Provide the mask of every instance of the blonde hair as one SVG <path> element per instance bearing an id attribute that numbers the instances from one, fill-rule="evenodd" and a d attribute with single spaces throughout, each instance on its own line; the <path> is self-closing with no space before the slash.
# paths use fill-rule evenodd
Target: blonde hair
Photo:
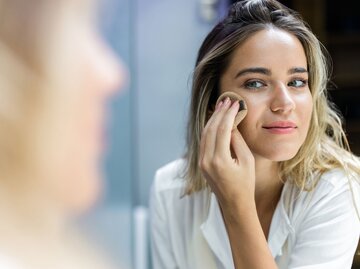
<path id="1" fill-rule="evenodd" d="M 329 81 L 329 58 L 325 49 L 298 14 L 274 0 L 246 0 L 235 3 L 230 10 L 228 16 L 215 26 L 205 39 L 199 51 L 193 77 L 192 91 L 187 136 L 187 151 L 185 155 L 186 163 L 184 173 L 187 183 L 185 194 L 189 194 L 202 190 L 208 186 L 202 176 L 198 165 L 199 159 L 199 150 L 201 134 L 212 111 L 219 93 L 219 84 L 220 78 L 230 62 L 234 50 L 255 32 L 272 27 L 283 30 L 297 37 L 303 46 L 307 59 L 309 74 L 309 85 L 313 100 L 313 112 L 307 137 L 294 158 L 279 163 L 280 173 L 280 178 L 292 180 L 301 190 L 312 190 L 321 174 L 335 168 L 340 168 L 351 174 L 360 174 L 360 161 L 350 151 L 346 136 L 343 130 L 341 118 L 334 106 L 327 98 L 327 85 Z"/>

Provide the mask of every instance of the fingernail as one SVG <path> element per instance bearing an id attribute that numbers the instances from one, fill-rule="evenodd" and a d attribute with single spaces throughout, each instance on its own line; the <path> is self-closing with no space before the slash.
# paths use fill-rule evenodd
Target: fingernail
<path id="1" fill-rule="evenodd" d="M 239 103 L 239 111 L 246 110 L 246 105 L 244 101 L 245 100 L 240 100 Z"/>
<path id="2" fill-rule="evenodd" d="M 217 104 L 216 109 L 216 110 L 220 108 L 223 104 L 223 101 L 221 101 Z"/>
<path id="3" fill-rule="evenodd" d="M 225 106 L 226 105 L 229 104 L 230 100 L 229 96 L 228 98 L 227 96 L 224 101 Z"/>

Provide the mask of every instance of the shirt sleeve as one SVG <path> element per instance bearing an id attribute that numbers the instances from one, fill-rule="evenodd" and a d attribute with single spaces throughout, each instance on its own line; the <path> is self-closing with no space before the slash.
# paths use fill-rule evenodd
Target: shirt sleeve
<path id="1" fill-rule="evenodd" d="M 358 243 L 360 227 L 358 214 L 359 204 L 355 202 L 355 196 L 359 194 L 359 186 L 356 182 L 351 188 L 347 180 L 340 186 L 327 186 L 329 191 L 323 194 L 320 187 L 313 193 L 313 197 L 317 197 L 314 202 L 309 202 L 309 207 L 302 221 L 296 229 L 296 240 L 289 262 L 288 269 L 350 269 L 352 264 L 354 254 Z"/>
<path id="2" fill-rule="evenodd" d="M 150 228 L 151 248 L 152 264 L 154 269 L 173 269 L 178 268 L 172 251 L 171 242 L 169 234 L 169 224 L 167 220 L 165 204 L 158 189 L 159 181 L 159 173 L 157 173 L 153 184 L 151 189 L 150 196 Z"/>

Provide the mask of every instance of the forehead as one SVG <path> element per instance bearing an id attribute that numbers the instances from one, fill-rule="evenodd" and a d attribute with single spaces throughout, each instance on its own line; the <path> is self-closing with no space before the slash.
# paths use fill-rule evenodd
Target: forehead
<path id="1" fill-rule="evenodd" d="M 267 29 L 261 30 L 252 35 L 236 48 L 232 56 L 229 69 L 236 68 L 236 69 L 248 67 L 265 67 L 271 69 L 283 69 L 287 71 L 289 68 L 298 67 L 307 67 L 307 61 L 304 49 L 301 43 L 296 36 L 285 31 L 275 28 L 271 28 Z"/>

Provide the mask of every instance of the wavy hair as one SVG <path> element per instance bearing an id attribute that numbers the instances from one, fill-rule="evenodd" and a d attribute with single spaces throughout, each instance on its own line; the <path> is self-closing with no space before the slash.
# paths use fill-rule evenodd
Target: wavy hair
<path id="1" fill-rule="evenodd" d="M 335 168 L 341 168 L 348 174 L 360 174 L 360 161 L 351 152 L 342 125 L 342 119 L 335 107 L 327 98 L 327 86 L 329 81 L 331 64 L 327 51 L 312 32 L 309 27 L 302 19 L 300 15 L 275 0 L 247 0 L 234 3 L 227 16 L 212 29 L 200 47 L 193 76 L 191 99 L 187 133 L 187 147 L 185 157 L 186 162 L 184 176 L 187 181 L 185 194 L 190 194 L 204 189 L 207 185 L 198 165 L 201 134 L 204 128 L 219 95 L 219 81 L 230 62 L 235 49 L 253 34 L 261 30 L 271 28 L 281 29 L 297 37 L 304 49 L 306 55 L 309 73 L 309 85 L 313 100 L 313 111 L 307 137 L 297 153 L 292 159 L 279 163 L 280 178 L 291 180 L 302 190 L 312 190 L 323 173 Z"/>

